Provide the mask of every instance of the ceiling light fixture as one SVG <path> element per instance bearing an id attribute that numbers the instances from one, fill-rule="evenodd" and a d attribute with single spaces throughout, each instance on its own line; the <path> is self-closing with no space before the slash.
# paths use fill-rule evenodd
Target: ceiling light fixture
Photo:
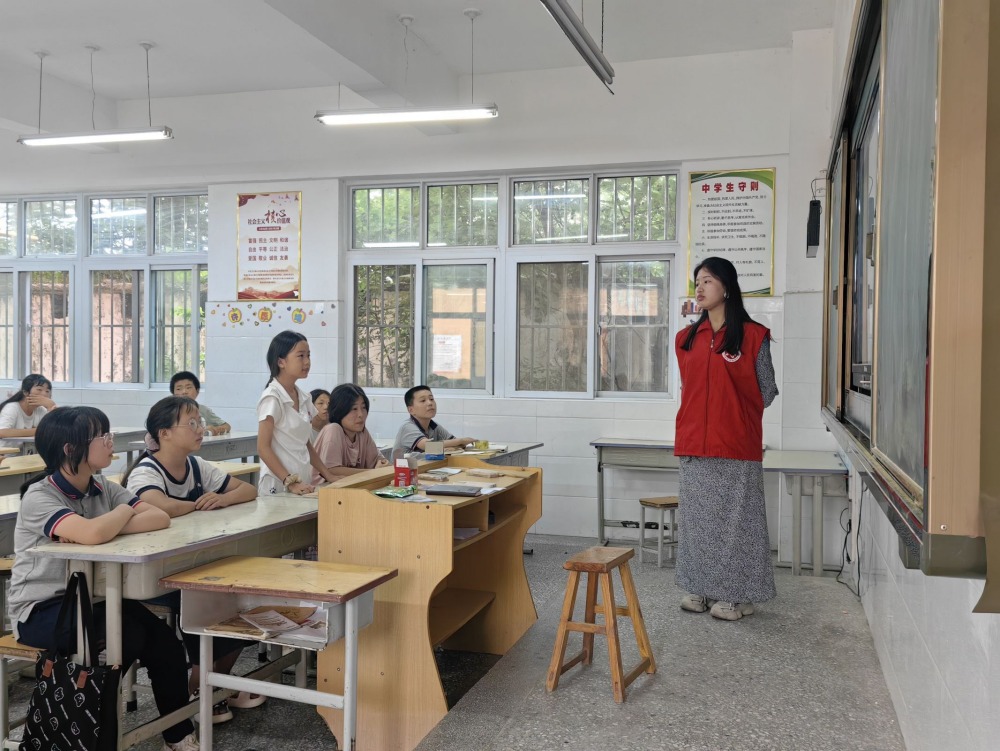
<path id="1" fill-rule="evenodd" d="M 22 135 L 16 140 L 26 146 L 67 145 L 100 144 L 172 139 L 172 130 L 165 126 L 152 126 L 149 66 L 149 51 L 154 45 L 148 41 L 139 44 L 145 49 L 146 61 L 148 127 L 119 129 L 85 131 L 81 132 L 52 134 L 42 134 L 40 124 L 41 118 L 43 60 L 47 53 L 42 52 L 36 53 L 40 60 L 39 87 L 38 132 L 34 135 Z M 92 77 L 92 126 L 94 122 L 94 100 L 95 96 Z M 91 73 L 92 73 L 93 54 L 98 48 L 87 47 L 91 52 Z"/>
<path id="2" fill-rule="evenodd" d="M 375 109 L 331 110 L 321 110 L 316 112 L 314 118 L 322 124 L 336 126 L 374 124 L 420 123 L 466 121 L 497 118 L 498 114 L 498 107 L 493 103 L 482 105 L 436 107 L 415 107 Z M 463 12 L 471 21 L 472 61 L 470 98 L 474 100 L 474 23 L 476 18 L 481 15 L 480 10 L 468 9 Z M 404 29 L 404 37 L 413 21 L 413 17 L 405 15 L 398 18 Z"/>
<path id="3" fill-rule="evenodd" d="M 603 53 L 603 33 L 602 36 L 602 46 L 598 45 L 590 35 L 580 19 L 571 8 L 567 0 L 541 0 L 543 5 L 596 75 L 609 87 L 613 82 L 615 71 Z M 603 1 L 602 3 L 602 29 L 603 27 Z"/>

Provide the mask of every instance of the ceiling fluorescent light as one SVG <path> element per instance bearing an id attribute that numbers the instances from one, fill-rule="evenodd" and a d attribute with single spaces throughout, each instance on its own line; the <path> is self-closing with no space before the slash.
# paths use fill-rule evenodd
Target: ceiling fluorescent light
<path id="1" fill-rule="evenodd" d="M 336 110 L 317 111 L 315 119 L 326 125 L 343 125 L 434 122 L 490 119 L 499 116 L 496 104 L 482 105 L 483 106 L 383 109 Z"/>
<path id="2" fill-rule="evenodd" d="M 172 130 L 168 127 L 159 127 L 132 129 L 121 129 L 101 131 L 86 131 L 74 133 L 24 135 L 18 138 L 18 143 L 28 146 L 63 145 L 100 144 L 123 142 L 162 140 L 172 139 Z"/>
<path id="3" fill-rule="evenodd" d="M 602 81 L 607 85 L 612 84 L 615 73 L 613 68 L 604 55 L 601 49 L 590 35 L 579 18 L 571 8 L 567 0 L 540 0 L 553 19 L 560 27 L 585 61 Z"/>

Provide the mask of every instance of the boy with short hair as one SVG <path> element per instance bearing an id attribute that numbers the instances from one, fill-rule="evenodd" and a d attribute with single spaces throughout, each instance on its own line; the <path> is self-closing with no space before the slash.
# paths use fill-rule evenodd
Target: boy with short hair
<path id="1" fill-rule="evenodd" d="M 400 448 L 403 452 L 414 451 L 424 452 L 427 441 L 443 441 L 445 448 L 466 446 L 475 442 L 473 437 L 456 437 L 445 428 L 434 421 L 436 413 L 436 404 L 433 394 L 427 385 L 416 385 L 405 392 L 404 399 L 410 417 L 400 428 L 397 434 L 393 450 L 394 456 Z"/>
<path id="2" fill-rule="evenodd" d="M 200 381 L 194 373 L 187 371 L 180 371 L 172 376 L 170 383 L 170 391 L 172 395 L 186 397 L 197 401 L 200 390 Z M 231 432 L 231 426 L 204 404 L 199 403 L 199 411 L 206 424 L 206 432 L 210 435 L 221 435 Z"/>

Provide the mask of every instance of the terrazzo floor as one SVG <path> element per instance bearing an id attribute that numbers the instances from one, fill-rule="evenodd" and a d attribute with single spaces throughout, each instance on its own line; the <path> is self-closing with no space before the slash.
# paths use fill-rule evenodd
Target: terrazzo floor
<path id="1" fill-rule="evenodd" d="M 862 607 L 855 596 L 832 578 L 792 577 L 787 569 L 776 569 L 779 596 L 742 621 L 731 623 L 681 611 L 672 569 L 631 562 L 658 670 L 654 676 L 641 675 L 629 689 L 625 704 L 613 702 L 605 641 L 597 636 L 593 664 L 566 672 L 556 693 L 545 692 L 545 681 L 565 585 L 564 559 L 593 543 L 592 539 L 531 535 L 525 544 L 535 552 L 523 558 L 540 619 L 504 657 L 446 652 L 437 656 L 452 712 L 419 744 L 418 751 L 485 751 L 578 749 L 727 751 L 738 749 L 764 749 L 776 751 L 905 751 Z M 217 751 L 332 751 L 336 743 L 312 707 L 269 699 L 261 708 L 234 712 L 236 720 L 215 727 L 214 746 Z M 625 619 L 620 620 L 625 670 L 638 659 L 631 629 Z M 127 720 L 129 724 L 156 716 L 150 694 L 142 692 L 139 711 Z M 33 682 L 22 679 L 12 687 L 14 710 L 25 705 Z M 236 668 L 245 672 L 257 665 L 254 650 L 247 650 Z M 153 738 L 136 747 L 142 751 L 158 751 L 163 743 Z M 574 654 L 581 637 L 573 635 L 567 654 Z"/>

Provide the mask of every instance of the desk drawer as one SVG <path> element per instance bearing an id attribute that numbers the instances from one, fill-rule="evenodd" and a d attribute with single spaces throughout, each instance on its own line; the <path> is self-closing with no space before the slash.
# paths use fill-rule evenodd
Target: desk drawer
<path id="1" fill-rule="evenodd" d="M 605 464 L 627 467 L 637 467 L 671 469 L 679 468 L 679 462 L 672 449 L 658 448 L 640 448 L 606 447 L 601 450 L 601 461 Z"/>

